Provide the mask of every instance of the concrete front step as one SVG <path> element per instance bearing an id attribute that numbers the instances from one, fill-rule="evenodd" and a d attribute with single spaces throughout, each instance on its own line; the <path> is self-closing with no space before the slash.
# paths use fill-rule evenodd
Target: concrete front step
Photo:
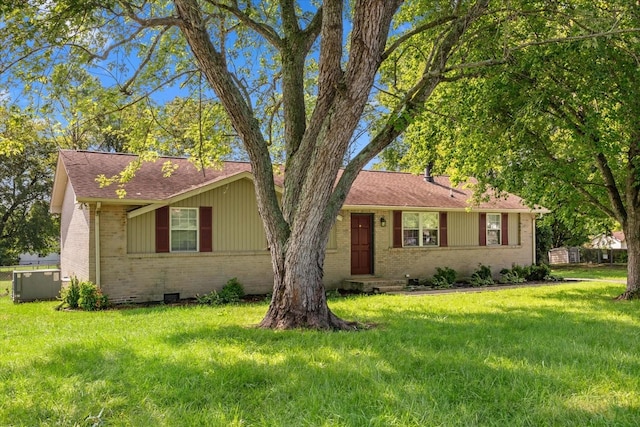
<path id="1" fill-rule="evenodd" d="M 406 280 L 385 279 L 373 277 L 365 277 L 367 278 L 349 279 L 343 280 L 342 288 L 346 290 L 354 290 L 369 293 L 377 293 L 396 292 L 404 290 L 407 284 Z"/>

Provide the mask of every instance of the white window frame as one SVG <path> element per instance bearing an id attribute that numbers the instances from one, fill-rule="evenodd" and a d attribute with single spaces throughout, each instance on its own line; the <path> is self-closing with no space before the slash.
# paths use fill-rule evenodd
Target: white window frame
<path id="1" fill-rule="evenodd" d="M 440 219 L 439 212 L 421 211 L 402 211 L 402 243 L 403 247 L 440 247 L 439 228 L 439 223 Z M 415 215 L 418 214 L 418 228 L 407 228 L 406 230 L 418 230 L 417 240 L 417 244 L 407 244 L 407 237 L 405 237 L 405 215 Z M 435 215 L 435 220 L 436 228 L 427 228 L 423 216 L 424 214 Z M 435 244 L 425 243 L 425 231 L 435 232 Z"/>
<path id="2" fill-rule="evenodd" d="M 170 252 L 199 252 L 199 234 L 200 230 L 199 221 L 199 208 L 183 207 L 170 207 L 170 214 L 169 221 L 170 227 L 169 232 L 169 236 Z M 174 249 L 173 232 L 176 231 L 195 231 L 195 249 Z M 182 210 L 195 211 L 195 230 L 191 228 L 186 228 L 174 227 L 173 215 L 175 210 Z"/>
<path id="3" fill-rule="evenodd" d="M 502 225 L 502 215 L 499 213 L 486 213 L 486 242 L 487 246 L 502 246 L 502 232 L 503 234 Z M 494 234 L 497 233 L 497 242 L 493 242 L 493 239 L 490 239 L 490 234 Z M 489 217 L 497 217 L 497 221 L 491 221 Z"/>

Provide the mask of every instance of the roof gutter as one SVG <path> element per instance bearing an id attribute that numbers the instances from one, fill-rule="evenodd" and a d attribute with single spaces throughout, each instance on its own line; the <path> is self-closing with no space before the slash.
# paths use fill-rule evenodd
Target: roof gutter
<path id="1" fill-rule="evenodd" d="M 446 208 L 435 206 L 410 206 L 376 205 L 354 205 L 344 204 L 341 210 L 363 210 L 367 209 L 374 210 L 391 210 L 414 211 L 429 211 L 452 212 L 462 212 L 466 213 L 481 212 L 499 212 L 512 213 L 535 214 L 540 214 L 549 213 L 549 211 L 545 209 L 539 209 L 533 210 L 527 207 L 519 208 L 487 207 L 477 208 L 479 207 L 451 208 Z"/>

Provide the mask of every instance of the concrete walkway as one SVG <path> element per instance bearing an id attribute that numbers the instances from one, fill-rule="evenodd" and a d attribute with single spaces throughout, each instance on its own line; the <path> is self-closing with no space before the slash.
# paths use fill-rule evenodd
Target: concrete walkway
<path id="1" fill-rule="evenodd" d="M 404 295 L 411 296 L 432 295 L 454 293 L 498 291 L 508 289 L 513 289 L 531 287 L 554 286 L 566 284 L 574 282 L 602 282 L 622 284 L 626 284 L 626 280 L 621 279 L 617 280 L 613 279 L 597 279 L 575 278 L 565 278 L 561 281 L 537 282 L 506 285 L 497 285 L 478 287 L 465 287 L 445 289 L 422 290 L 395 292 L 389 292 L 386 294 L 395 295 Z"/>

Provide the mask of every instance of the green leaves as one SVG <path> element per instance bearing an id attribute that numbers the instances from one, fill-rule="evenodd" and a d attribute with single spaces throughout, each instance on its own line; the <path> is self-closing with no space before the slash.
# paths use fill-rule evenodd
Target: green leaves
<path id="1" fill-rule="evenodd" d="M 22 252 L 47 253 L 56 250 L 58 243 L 58 223 L 48 212 L 48 195 L 51 189 L 56 148 L 52 142 L 44 137 L 44 123 L 31 117 L 29 111 L 21 111 L 15 108 L 0 107 L 0 263 L 10 260 Z"/>
<path id="2" fill-rule="evenodd" d="M 540 4 L 511 4 L 508 13 L 497 12 L 495 21 L 486 20 L 476 32 L 474 41 L 465 52 L 468 58 L 496 57 L 508 52 L 508 61 L 497 67 L 482 69 L 473 79 L 457 80 L 441 85 L 428 102 L 419 120 L 411 124 L 401 141 L 392 145 L 382 156 L 385 166 L 417 172 L 429 162 L 435 162 L 437 172 L 450 174 L 454 177 L 476 176 L 482 189 L 489 185 L 518 194 L 528 201 L 567 213 L 562 218 L 583 214 L 593 218 L 612 217 L 622 224 L 626 220 L 624 212 L 640 206 L 624 206 L 629 198 L 628 178 L 638 174 L 633 146 L 637 144 L 639 107 L 637 54 L 640 50 L 639 36 L 621 30 L 640 27 L 637 10 L 626 2 L 613 2 L 603 6 L 581 1 L 573 1 L 564 5 Z M 411 75 L 422 65 L 406 60 L 396 63 L 395 75 Z M 605 37 L 582 37 L 586 34 L 603 32 L 613 28 L 622 31 Z M 495 43 L 490 28 L 497 30 L 503 46 Z M 576 41 L 567 41 L 567 37 L 578 37 Z"/>

